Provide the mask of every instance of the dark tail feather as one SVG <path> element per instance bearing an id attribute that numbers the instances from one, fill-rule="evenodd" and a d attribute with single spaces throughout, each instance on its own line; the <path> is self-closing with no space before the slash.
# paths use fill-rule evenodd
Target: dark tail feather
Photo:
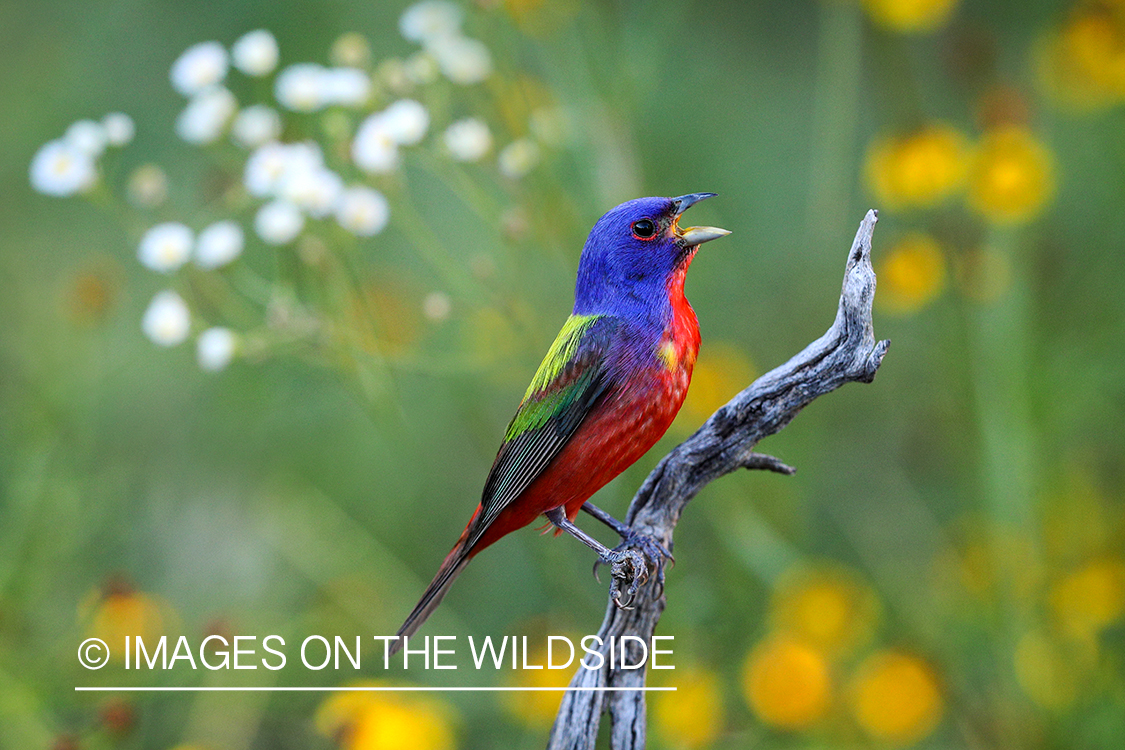
<path id="1" fill-rule="evenodd" d="M 390 653 L 393 657 L 404 645 L 403 636 L 412 636 L 421 626 L 440 603 L 454 581 L 470 561 L 471 555 L 465 547 L 467 532 L 458 542 L 443 562 L 433 580 L 396 634 L 400 637 L 392 644 Z"/>

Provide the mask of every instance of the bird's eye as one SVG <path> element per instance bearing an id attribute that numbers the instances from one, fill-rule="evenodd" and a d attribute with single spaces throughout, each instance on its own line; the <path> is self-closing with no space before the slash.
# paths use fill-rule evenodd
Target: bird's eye
<path id="1" fill-rule="evenodd" d="M 656 225 L 652 220 L 645 218 L 632 223 L 632 231 L 635 237 L 644 240 L 651 239 L 656 233 L 657 229 Z"/>

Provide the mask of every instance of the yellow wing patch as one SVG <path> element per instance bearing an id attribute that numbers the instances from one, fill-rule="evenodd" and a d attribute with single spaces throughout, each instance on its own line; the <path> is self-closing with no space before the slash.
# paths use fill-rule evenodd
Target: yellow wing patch
<path id="1" fill-rule="evenodd" d="M 676 369 L 679 362 L 679 356 L 676 345 L 673 341 L 669 340 L 659 347 L 657 354 L 663 360 L 668 370 L 672 371 Z"/>

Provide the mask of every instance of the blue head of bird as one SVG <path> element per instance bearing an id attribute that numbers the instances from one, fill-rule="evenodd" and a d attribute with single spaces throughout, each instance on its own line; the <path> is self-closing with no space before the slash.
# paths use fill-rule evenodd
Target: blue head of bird
<path id="1" fill-rule="evenodd" d="M 701 243 L 729 234 L 728 230 L 708 226 L 681 228 L 678 221 L 686 209 L 715 193 L 694 193 L 673 198 L 653 197 L 636 199 L 620 204 L 603 215 L 594 225 L 584 246 L 579 265 L 575 296 L 574 314 L 613 314 L 632 316 L 647 314 L 668 300 L 670 284 L 677 279 L 682 285 L 682 275 Z"/>

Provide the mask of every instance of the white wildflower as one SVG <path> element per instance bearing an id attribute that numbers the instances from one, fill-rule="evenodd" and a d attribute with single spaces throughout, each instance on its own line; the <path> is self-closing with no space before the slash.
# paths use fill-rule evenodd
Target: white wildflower
<path id="1" fill-rule="evenodd" d="M 498 158 L 499 172 L 506 177 L 513 179 L 517 179 L 524 176 L 538 164 L 540 156 L 539 148 L 535 142 L 526 138 L 513 141 L 501 151 Z"/>
<path id="2" fill-rule="evenodd" d="M 383 127 L 395 143 L 401 146 L 417 144 L 424 137 L 429 125 L 429 116 L 424 106 L 415 100 L 409 99 L 402 99 L 393 103 L 380 114 Z"/>
<path id="3" fill-rule="evenodd" d="M 276 200 L 261 207 L 255 218 L 255 230 L 260 237 L 269 244 L 280 245 L 289 243 L 299 235 L 304 226 L 304 217 L 296 206 L 284 200 Z"/>
<path id="4" fill-rule="evenodd" d="M 190 257 L 193 240 L 193 233 L 186 225 L 176 222 L 166 222 L 155 226 L 148 230 L 142 238 L 138 250 L 138 258 L 143 265 L 152 270 L 169 274 L 181 267 Z"/>
<path id="5" fill-rule="evenodd" d="M 263 198 L 274 194 L 280 185 L 288 164 L 288 153 L 286 145 L 276 142 L 268 142 L 256 149 L 247 160 L 243 181 L 248 192 L 255 197 Z"/>
<path id="6" fill-rule="evenodd" d="M 282 126 L 280 116 L 277 111 L 267 106 L 259 104 L 247 107 L 241 110 L 236 117 L 232 126 L 232 135 L 236 142 L 247 148 L 255 148 L 280 137 Z"/>
<path id="7" fill-rule="evenodd" d="M 235 335 L 230 329 L 223 327 L 212 327 L 201 333 L 197 340 L 197 360 L 199 365 L 204 371 L 217 372 L 225 368 L 232 360 L 237 347 L 237 339 Z"/>
<path id="8" fill-rule="evenodd" d="M 279 74 L 275 82 L 275 97 L 285 107 L 293 111 L 304 112 L 313 112 L 324 108 L 329 102 L 326 95 L 326 70 L 316 63 L 300 63 L 288 67 Z"/>
<path id="9" fill-rule="evenodd" d="M 93 159 L 86 153 L 64 140 L 54 140 L 42 146 L 32 159 L 29 171 L 30 183 L 35 190 L 48 195 L 63 197 L 85 191 L 94 185 L 97 180 L 97 171 Z"/>
<path id="10" fill-rule="evenodd" d="M 112 146 L 124 146 L 132 141 L 135 133 L 135 127 L 133 119 L 127 114 L 119 112 L 113 112 L 104 116 L 101 124 L 104 130 L 108 144 Z"/>
<path id="11" fill-rule="evenodd" d="M 268 30 L 261 29 L 249 32 L 238 39 L 232 47 L 232 55 L 234 66 L 247 75 L 252 76 L 263 76 L 268 74 L 276 68 L 279 58 L 279 51 L 276 39 Z"/>
<path id="12" fill-rule="evenodd" d="M 371 95 L 372 85 L 370 77 L 363 71 L 355 68 L 345 67 L 336 67 L 324 71 L 322 83 L 325 98 L 328 103 L 336 104 L 348 107 L 357 107 L 367 103 Z"/>
<path id="13" fill-rule="evenodd" d="M 322 218 L 328 215 L 335 207 L 343 188 L 343 180 L 331 170 L 321 167 L 312 169 L 294 169 L 287 172 L 283 179 L 279 193 L 280 197 L 305 210 L 311 217 Z"/>
<path id="14" fill-rule="evenodd" d="M 185 96 L 193 96 L 206 88 L 222 81 L 227 73 L 229 61 L 227 51 L 217 42 L 211 41 L 197 44 L 187 49 L 173 64 L 170 74 L 172 84 L 176 90 Z"/>
<path id="15" fill-rule="evenodd" d="M 240 226 L 234 221 L 227 220 L 214 223 L 203 230 L 199 235 L 195 247 L 194 262 L 203 269 L 215 269 L 227 265 L 240 255 L 244 246 L 244 235 Z"/>
<path id="16" fill-rule="evenodd" d="M 103 153 L 107 143 L 107 136 L 105 130 L 101 124 L 92 120 L 84 119 L 74 123 L 67 129 L 64 140 L 78 150 L 95 159 Z"/>
<path id="17" fill-rule="evenodd" d="M 463 18 L 463 14 L 460 6 L 448 0 L 423 0 L 407 8 L 400 17 L 399 28 L 403 37 L 411 41 L 422 43 L 432 39 L 444 37 L 458 33 Z"/>
<path id="18" fill-rule="evenodd" d="M 380 113 L 370 116 L 360 125 L 352 144 L 352 157 L 358 167 L 369 173 L 387 173 L 396 169 L 399 163 L 397 144 L 386 128 Z"/>
<path id="19" fill-rule="evenodd" d="M 218 139 L 229 121 L 237 109 L 237 101 L 232 93 L 222 86 L 212 86 L 202 91 L 192 98 L 185 109 L 180 113 L 175 125 L 176 132 L 185 141 L 195 144 L 208 144 Z"/>
<path id="20" fill-rule="evenodd" d="M 449 316 L 452 310 L 452 302 L 449 296 L 445 292 L 436 291 L 430 293 L 423 299 L 422 308 L 424 316 L 432 321 L 439 322 L 446 320 Z"/>
<path id="21" fill-rule="evenodd" d="M 478 40 L 457 36 L 453 36 L 437 41 L 427 49 L 435 56 L 442 72 L 450 81 L 462 85 L 468 85 L 481 82 L 487 78 L 492 71 L 491 55 L 486 45 Z"/>
<path id="22" fill-rule="evenodd" d="M 324 157 L 320 146 L 317 142 L 310 140 L 286 145 L 286 157 L 285 176 L 292 174 L 309 174 L 324 168 Z"/>
<path id="23" fill-rule="evenodd" d="M 389 204 L 383 194 L 371 188 L 363 186 L 351 186 L 341 194 L 336 211 L 337 220 L 343 228 L 359 236 L 371 236 L 379 233 L 386 227 L 390 214 Z"/>
<path id="24" fill-rule="evenodd" d="M 446 149 L 456 161 L 468 162 L 477 161 L 490 151 L 492 144 L 492 137 L 488 126 L 478 118 L 466 118 L 453 123 L 444 133 L 443 138 Z"/>
<path id="25" fill-rule="evenodd" d="M 150 303 L 142 318 L 142 330 L 148 338 L 158 345 L 168 347 L 176 345 L 185 340 L 190 330 L 190 313 L 185 302 L 176 292 L 166 290 L 157 294 Z"/>

